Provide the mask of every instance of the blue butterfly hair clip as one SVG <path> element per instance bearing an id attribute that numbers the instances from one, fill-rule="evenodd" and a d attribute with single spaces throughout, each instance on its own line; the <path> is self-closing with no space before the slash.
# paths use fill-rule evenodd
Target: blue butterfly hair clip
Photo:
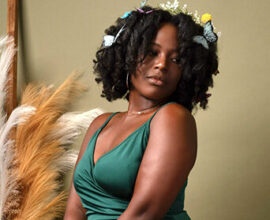
<path id="1" fill-rule="evenodd" d="M 211 20 L 212 18 L 210 14 L 207 13 L 203 15 L 201 19 L 201 22 L 204 23 L 204 30 L 203 35 L 197 35 L 193 37 L 193 41 L 197 43 L 202 45 L 204 48 L 209 49 L 209 45 L 208 42 L 212 43 L 216 42 L 218 38 L 216 34 L 215 34 L 213 30 L 213 26 Z"/>

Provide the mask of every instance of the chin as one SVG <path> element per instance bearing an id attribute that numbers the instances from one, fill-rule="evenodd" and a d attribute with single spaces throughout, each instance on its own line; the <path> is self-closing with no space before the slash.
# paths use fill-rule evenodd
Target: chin
<path id="1" fill-rule="evenodd" d="M 164 92 L 164 89 L 158 88 L 153 88 L 155 89 L 150 89 L 144 93 L 142 95 L 146 98 L 150 100 L 161 101 L 169 99 L 170 95 L 171 97 L 172 92 Z"/>
<path id="2" fill-rule="evenodd" d="M 162 85 L 155 85 L 155 82 L 143 81 L 142 81 L 139 83 L 133 84 L 132 88 L 134 92 L 147 99 L 157 101 L 169 100 L 169 97 L 172 95 L 176 88 L 175 89 L 176 86 L 171 83 L 166 83 L 165 81 Z M 159 82 L 157 82 L 157 84 L 161 83 Z"/>

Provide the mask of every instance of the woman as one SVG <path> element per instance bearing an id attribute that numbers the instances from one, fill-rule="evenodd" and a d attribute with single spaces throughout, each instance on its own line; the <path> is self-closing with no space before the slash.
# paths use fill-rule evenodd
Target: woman
<path id="1" fill-rule="evenodd" d="M 128 99 L 129 103 L 127 112 L 106 113 L 96 118 L 89 127 L 82 145 L 74 173 L 74 181 L 72 185 L 64 219 L 116 219 L 125 220 L 142 219 L 146 220 L 167 219 L 190 219 L 187 213 L 183 210 L 184 204 L 184 193 L 189 173 L 193 166 L 196 158 L 197 143 L 196 124 L 191 112 L 197 103 L 205 110 L 207 103 L 207 88 L 213 84 L 212 75 L 216 74 L 218 65 L 216 51 L 216 43 L 204 37 L 204 28 L 193 21 L 192 17 L 183 13 L 173 15 L 166 11 L 145 6 L 139 9 L 127 13 L 106 31 L 105 41 L 96 55 L 95 66 L 96 80 L 103 83 L 103 90 L 102 95 L 110 101 L 124 97 Z M 200 40 L 195 38 L 205 38 Z"/>

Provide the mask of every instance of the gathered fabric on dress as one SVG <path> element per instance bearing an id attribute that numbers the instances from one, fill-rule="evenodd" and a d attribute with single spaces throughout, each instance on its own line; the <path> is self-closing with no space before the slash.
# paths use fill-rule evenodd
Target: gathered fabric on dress
<path id="1" fill-rule="evenodd" d="M 99 134 L 117 112 L 111 114 L 105 122 L 94 134 L 90 140 L 84 154 L 78 164 L 75 170 L 73 179 L 75 188 L 81 200 L 83 207 L 87 210 L 86 215 L 88 220 L 108 220 L 117 219 L 126 209 L 132 197 L 135 182 L 141 161 L 148 142 L 150 127 L 150 123 L 152 119 L 158 111 L 158 109 L 145 123 L 138 128 L 119 144 L 111 150 L 100 157 L 95 165 L 93 159 L 96 142 Z M 178 194 L 176 199 L 163 219 L 166 220 L 191 220 L 184 210 L 184 194 L 187 181 Z"/>

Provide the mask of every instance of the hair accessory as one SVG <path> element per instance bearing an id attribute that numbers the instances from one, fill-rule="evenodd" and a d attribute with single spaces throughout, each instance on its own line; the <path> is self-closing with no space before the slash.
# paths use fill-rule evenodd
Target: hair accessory
<path id="1" fill-rule="evenodd" d="M 150 14 L 150 13 L 154 11 L 152 10 L 144 11 L 143 9 L 139 8 L 138 7 L 137 11 L 143 14 Z"/>
<path id="2" fill-rule="evenodd" d="M 197 43 L 202 45 L 204 48 L 209 49 L 208 43 L 204 36 L 200 35 L 197 35 L 193 37 L 193 41 Z"/>
<path id="3" fill-rule="evenodd" d="M 206 13 L 204 14 L 203 14 L 201 18 L 201 22 L 204 24 L 207 23 L 207 22 L 212 20 L 212 18 L 211 14 L 207 13 Z"/>
<path id="4" fill-rule="evenodd" d="M 158 6 L 162 9 L 168 11 L 173 15 L 180 14 L 178 13 L 183 13 L 189 15 L 193 18 L 194 22 L 198 24 L 201 24 L 200 19 L 200 15 L 199 17 L 198 12 L 196 9 L 195 12 L 196 13 L 188 12 L 187 8 L 187 4 L 184 4 L 182 8 L 181 8 L 178 0 L 174 0 L 174 2 L 173 3 L 169 1 L 168 0 L 166 4 L 164 3 L 162 3 Z"/>
<path id="5" fill-rule="evenodd" d="M 213 32 L 213 28 L 214 29 L 211 21 L 212 17 L 210 14 L 207 13 L 203 15 L 201 19 L 201 22 L 204 23 L 204 29 L 203 36 L 201 35 L 197 35 L 193 37 L 193 41 L 199 44 L 200 44 L 207 49 L 209 49 L 209 47 L 208 42 L 212 43 L 216 42 L 218 38 L 216 34 Z"/>
<path id="6" fill-rule="evenodd" d="M 123 30 L 124 30 L 125 24 L 118 32 L 116 35 L 117 36 L 109 35 L 105 35 L 103 38 L 103 47 L 109 47 L 113 45 L 113 43 L 115 43 L 117 39 L 120 35 Z M 143 9 L 139 8 L 136 10 L 141 13 L 148 14 L 152 12 L 153 12 L 153 10 L 145 11 Z M 123 16 L 120 18 L 124 19 L 130 16 L 132 12 L 133 11 L 129 11 L 125 12 Z M 142 0 L 140 6 L 141 7 L 145 6 L 145 5 L 147 2 L 147 0 Z"/>
<path id="7" fill-rule="evenodd" d="M 129 12 L 125 12 L 123 16 L 120 18 L 124 19 L 128 17 L 129 17 L 129 15 L 133 12 L 131 11 L 127 11 Z"/>
<path id="8" fill-rule="evenodd" d="M 114 43 L 115 43 L 117 39 L 120 35 L 121 33 L 124 29 L 125 25 L 118 31 L 118 32 L 115 37 L 112 35 L 105 35 L 103 38 L 103 46 L 105 47 L 109 47 Z"/>
<path id="9" fill-rule="evenodd" d="M 152 12 L 154 10 L 150 10 L 145 12 L 145 11 L 141 9 L 143 7 L 147 4 L 147 0 L 142 0 L 140 4 L 140 8 L 138 8 L 137 11 L 141 13 L 148 14 Z M 132 12 L 133 11 L 128 11 L 126 12 L 125 12 L 123 16 L 120 18 L 124 19 L 128 17 L 129 17 Z"/>
<path id="10" fill-rule="evenodd" d="M 213 29 L 214 29 L 211 21 L 212 17 L 211 15 L 207 13 L 203 15 L 201 19 L 200 18 L 197 11 L 196 10 L 194 14 L 190 12 L 188 12 L 186 3 L 182 8 L 181 8 L 178 0 L 174 0 L 172 4 L 169 0 L 165 5 L 164 3 L 160 4 L 160 8 L 168 11 L 173 15 L 175 15 L 179 13 L 183 13 L 191 16 L 195 23 L 199 24 L 204 27 L 204 31 L 203 35 L 197 35 L 193 37 L 193 41 L 197 43 L 202 45 L 204 48 L 209 49 L 209 44 L 207 43 L 212 42 L 210 43 L 216 42 L 218 38 L 216 34 L 214 33 Z"/>
<path id="11" fill-rule="evenodd" d="M 142 0 L 140 4 L 140 8 L 141 8 L 143 7 L 147 4 L 148 0 Z"/>
<path id="12" fill-rule="evenodd" d="M 217 36 L 213 31 L 213 27 L 211 21 L 209 21 L 205 24 L 204 29 L 204 35 L 208 42 L 216 42 L 217 40 Z"/>

